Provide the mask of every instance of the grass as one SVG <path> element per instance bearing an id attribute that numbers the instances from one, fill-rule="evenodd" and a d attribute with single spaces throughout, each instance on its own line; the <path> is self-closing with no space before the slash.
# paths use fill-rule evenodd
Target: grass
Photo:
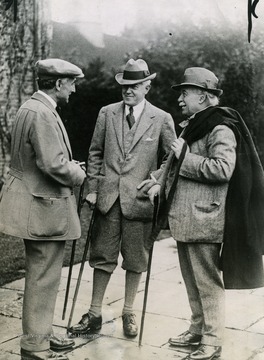
<path id="1" fill-rule="evenodd" d="M 17 238 L 6 235 L 0 233 L 0 287 L 8 283 L 21 278 L 25 276 L 25 257 L 24 244 L 22 239 Z M 80 239 L 76 243 L 74 263 L 78 263 L 82 261 L 83 252 L 86 241 L 87 233 L 90 220 L 91 212 L 88 206 L 84 205 L 82 210 L 81 217 L 82 235 Z M 72 246 L 72 242 L 67 240 L 66 245 L 63 266 L 69 266 L 71 254 Z M 167 231 L 162 231 L 158 239 L 166 238 L 170 237 L 170 233 Z"/>
<path id="2" fill-rule="evenodd" d="M 24 245 L 23 240 L 18 238 L 7 235 L 0 233 L 0 286 L 6 285 L 5 284 L 24 277 L 25 273 L 25 256 Z M 91 213 L 87 205 L 84 205 L 81 216 L 82 235 L 80 239 L 76 243 L 74 263 L 78 263 L 81 261 L 84 247 L 86 242 L 86 239 Z M 63 266 L 69 266 L 71 254 L 72 246 L 72 242 L 67 240 L 65 250 Z"/>
<path id="3" fill-rule="evenodd" d="M 1 234 L 0 239 L 0 254 L 1 259 L 0 266 L 0 286 L 1 286 L 7 283 L 23 277 L 25 272 L 24 271 L 24 257 L 25 259 L 23 241 L 17 238 Z"/>

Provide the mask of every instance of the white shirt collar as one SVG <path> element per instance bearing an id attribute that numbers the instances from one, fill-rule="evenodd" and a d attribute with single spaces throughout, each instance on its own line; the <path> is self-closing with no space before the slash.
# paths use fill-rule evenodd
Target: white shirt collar
<path id="1" fill-rule="evenodd" d="M 39 90 L 36 92 L 44 96 L 52 105 L 56 110 L 57 104 L 49 95 L 44 92 L 40 90 Z"/>
<path id="2" fill-rule="evenodd" d="M 137 121 L 140 117 L 144 109 L 146 100 L 144 98 L 140 103 L 134 106 L 133 107 L 133 114 L 135 118 L 135 121 Z M 125 115 L 127 116 L 129 114 L 129 110 L 130 106 L 126 105 L 125 106 Z"/>

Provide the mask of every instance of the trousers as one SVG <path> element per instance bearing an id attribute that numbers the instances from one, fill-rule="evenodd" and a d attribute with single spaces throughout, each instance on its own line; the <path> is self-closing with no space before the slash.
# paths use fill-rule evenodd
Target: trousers
<path id="1" fill-rule="evenodd" d="M 29 351 L 42 351 L 50 349 L 49 339 L 53 332 L 52 325 L 57 294 L 60 281 L 64 253 L 65 241 L 37 241 L 24 239 L 26 259 L 26 269 L 22 321 L 23 335 L 20 343 L 22 348 Z"/>
<path id="2" fill-rule="evenodd" d="M 221 346 L 223 336 L 225 320 L 225 292 L 220 269 L 219 268 L 221 243 L 186 243 L 177 241 L 177 243 L 180 266 L 182 274 L 185 284 L 192 313 L 190 329 L 188 330 L 192 333 L 202 335 L 202 344 L 216 346 Z"/>

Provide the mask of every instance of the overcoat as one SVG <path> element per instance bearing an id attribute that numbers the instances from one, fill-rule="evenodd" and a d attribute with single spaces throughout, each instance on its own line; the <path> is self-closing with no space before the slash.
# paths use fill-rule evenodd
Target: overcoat
<path id="1" fill-rule="evenodd" d="M 12 132 L 11 149 L 11 162 L 9 174 L 0 194 L 0 231 L 7 234 L 25 239 L 44 240 L 68 240 L 80 237 L 81 232 L 79 219 L 77 213 L 75 196 L 73 192 L 73 187 L 82 184 L 85 177 L 84 171 L 72 159 L 72 153 L 68 137 L 64 126 L 57 112 L 50 102 L 41 93 L 34 93 L 30 99 L 22 105 L 17 114 Z"/>
<path id="2" fill-rule="evenodd" d="M 170 114 L 154 106 L 146 100 L 144 109 L 139 120 L 129 147 L 125 152 L 124 141 L 124 103 L 120 102 L 103 107 L 99 113 L 89 153 L 88 166 L 88 178 L 89 192 L 98 192 L 97 208 L 105 215 L 119 196 L 123 215 L 129 219 L 148 221 L 152 220 L 153 208 L 146 193 L 144 197 L 137 189 L 137 186 L 144 180 L 149 178 L 151 173 L 157 178 L 159 177 L 158 162 L 158 156 L 160 149 L 165 154 L 169 152 L 172 143 L 176 137 L 173 120 Z"/>

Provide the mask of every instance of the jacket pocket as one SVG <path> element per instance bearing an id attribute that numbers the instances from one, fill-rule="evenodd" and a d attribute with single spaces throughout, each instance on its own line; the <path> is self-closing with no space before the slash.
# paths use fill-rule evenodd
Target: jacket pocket
<path id="1" fill-rule="evenodd" d="M 68 233 L 69 229 L 68 199 L 68 198 L 45 197 L 34 195 L 31 202 L 28 227 L 28 231 L 31 236 L 38 237 L 57 237 L 64 236 Z"/>
<path id="2" fill-rule="evenodd" d="M 193 212 L 194 216 L 201 219 L 205 217 L 213 217 L 218 216 L 220 209 L 220 203 L 215 201 L 210 203 L 201 201 L 197 201 L 197 202 L 193 204 Z"/>
<path id="3" fill-rule="evenodd" d="M 223 237 L 224 226 L 225 212 L 224 204 L 217 201 L 196 201 L 192 206 L 191 218 L 185 225 L 189 227 L 186 229 L 188 241 L 197 242 L 221 242 Z"/>

